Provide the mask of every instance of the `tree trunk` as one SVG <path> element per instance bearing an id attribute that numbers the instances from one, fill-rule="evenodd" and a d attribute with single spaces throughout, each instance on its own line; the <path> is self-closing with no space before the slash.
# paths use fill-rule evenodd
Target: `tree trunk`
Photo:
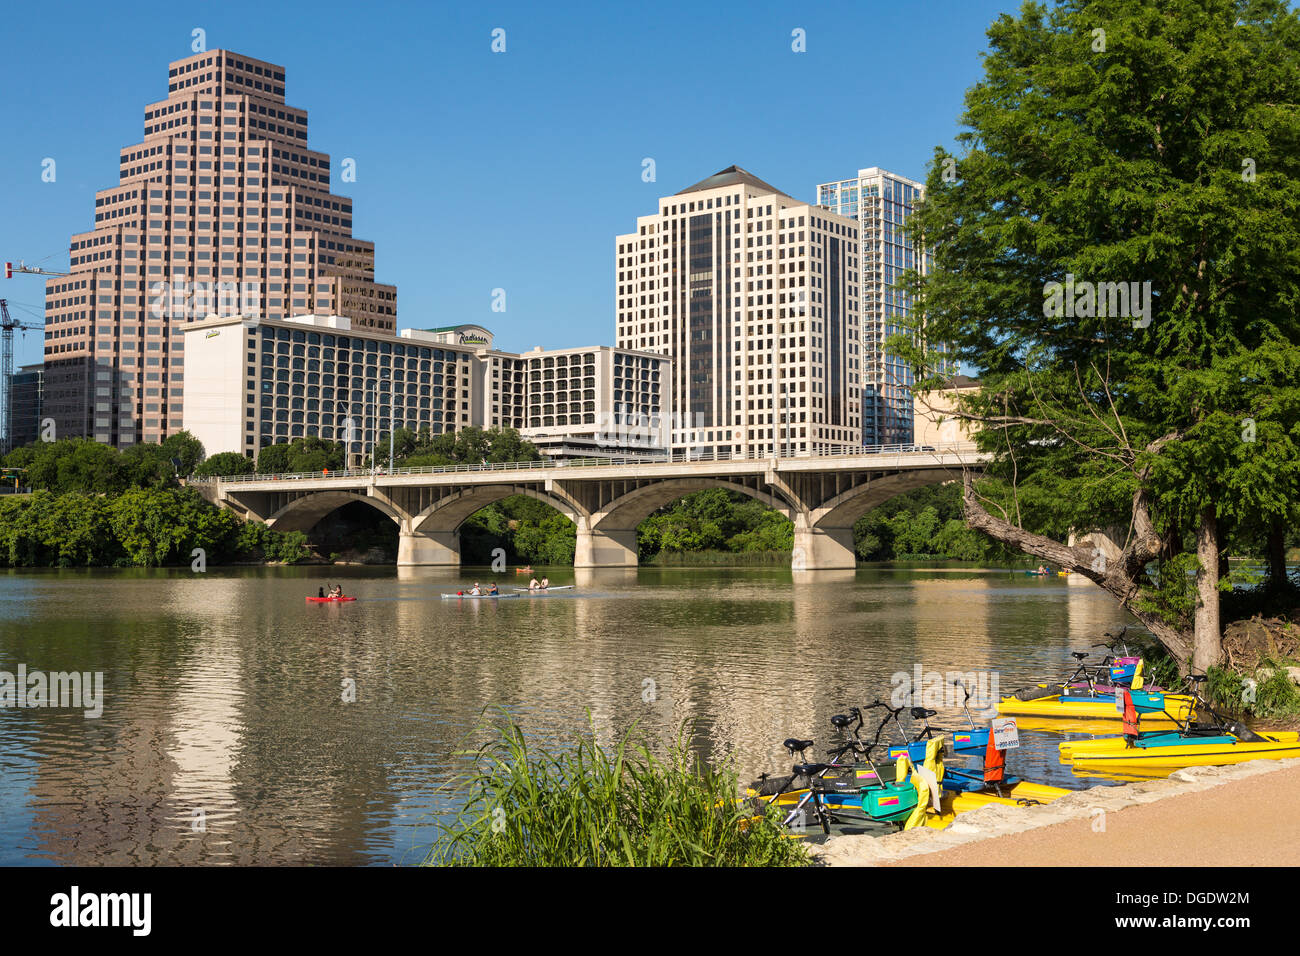
<path id="1" fill-rule="evenodd" d="M 1281 518 L 1275 518 L 1271 524 L 1267 539 L 1267 556 L 1269 579 L 1269 586 L 1274 589 L 1280 589 L 1287 584 L 1285 537 L 1285 524 Z"/>
<path id="2" fill-rule="evenodd" d="M 1145 493 L 1140 489 L 1135 491 L 1133 503 L 1133 530 L 1128 544 L 1117 560 L 1109 561 L 1092 547 L 1073 547 L 1028 531 L 1002 518 L 993 517 L 983 506 L 974 491 L 972 474 L 964 475 L 963 510 L 967 526 L 1016 549 L 1086 577 L 1115 597 L 1122 607 L 1139 620 L 1170 652 L 1183 668 L 1193 655 L 1192 635 L 1168 624 L 1157 615 L 1138 607 L 1142 595 L 1141 584 L 1146 578 L 1146 565 L 1157 558 L 1165 546 L 1165 540 L 1154 530 Z"/>
<path id="3" fill-rule="evenodd" d="M 1197 597 L 1194 622 L 1192 665 L 1193 672 L 1204 674 L 1209 667 L 1217 664 L 1221 655 L 1221 640 L 1219 598 L 1219 548 L 1215 507 L 1210 505 L 1202 510 L 1197 536 L 1197 554 L 1199 566 L 1196 576 Z"/>

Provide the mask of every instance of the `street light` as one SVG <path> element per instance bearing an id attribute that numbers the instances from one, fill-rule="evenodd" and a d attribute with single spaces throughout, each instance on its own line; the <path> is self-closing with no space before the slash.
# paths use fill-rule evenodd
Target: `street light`
<path id="1" fill-rule="evenodd" d="M 379 408 L 377 399 L 379 380 L 379 375 L 377 370 L 376 378 L 372 387 L 372 404 L 374 408 L 374 440 L 372 444 L 372 469 L 374 465 L 375 453 L 377 449 L 378 431 L 380 424 Z M 395 412 L 392 399 L 392 383 L 391 378 L 388 383 L 390 387 L 390 458 L 389 475 L 393 472 L 395 453 L 394 416 Z"/>

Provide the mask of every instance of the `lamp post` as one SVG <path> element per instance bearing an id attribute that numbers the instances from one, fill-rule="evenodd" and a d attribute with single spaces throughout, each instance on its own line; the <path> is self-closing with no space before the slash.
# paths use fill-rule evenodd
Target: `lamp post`
<path id="1" fill-rule="evenodd" d="M 372 404 L 374 408 L 373 416 L 374 420 L 374 439 L 372 443 L 372 469 L 374 468 L 376 455 L 378 448 L 378 429 L 380 425 L 380 417 L 377 399 L 379 382 L 379 373 L 377 369 L 376 378 L 372 386 Z M 390 378 L 390 458 L 389 475 L 393 470 L 395 444 L 394 427 L 394 411 L 392 405 L 392 383 Z"/>

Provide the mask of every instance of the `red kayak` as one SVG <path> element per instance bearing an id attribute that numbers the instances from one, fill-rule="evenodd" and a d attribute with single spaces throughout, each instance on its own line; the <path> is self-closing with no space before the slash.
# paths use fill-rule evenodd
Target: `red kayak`
<path id="1" fill-rule="evenodd" d="M 339 597 L 325 597 L 325 598 L 309 596 L 305 598 L 307 602 L 316 603 L 329 603 L 348 602 L 357 601 L 356 597 L 347 596 Z"/>

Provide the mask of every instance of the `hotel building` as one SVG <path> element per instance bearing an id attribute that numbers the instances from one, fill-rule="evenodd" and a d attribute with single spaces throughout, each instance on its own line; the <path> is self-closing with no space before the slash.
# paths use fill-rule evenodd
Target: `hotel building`
<path id="1" fill-rule="evenodd" d="M 859 170 L 855 178 L 817 185 L 818 203 L 842 216 L 856 220 L 861 224 L 863 385 L 862 416 L 863 444 L 868 445 L 904 444 L 913 442 L 913 406 L 911 388 L 914 378 L 911 368 L 885 346 L 889 336 L 905 332 L 904 324 L 911 314 L 911 298 L 894 287 L 907 268 L 928 272 L 928 255 L 907 241 L 904 231 L 907 220 L 924 194 L 923 184 L 875 167 Z"/>
<path id="2" fill-rule="evenodd" d="M 669 197 L 660 198 L 657 212 L 637 219 L 636 231 L 615 238 L 618 347 L 671 356 L 672 447 L 719 456 L 763 454 L 780 447 L 792 455 L 819 447 L 861 444 L 862 338 L 859 321 L 858 225 L 853 219 L 792 198 L 738 166 L 732 166 Z"/>
<path id="3" fill-rule="evenodd" d="M 184 367 L 188 399 L 185 426 L 209 452 L 237 451 L 254 458 L 262 447 L 310 435 L 347 444 L 350 465 L 358 465 L 391 427 L 429 430 L 435 434 L 471 426 L 516 428 L 545 454 L 557 458 L 587 455 L 662 455 L 667 448 L 669 360 L 663 356 L 607 347 L 543 350 L 520 354 L 494 349 L 492 333 L 478 326 L 466 325 L 425 330 L 404 329 L 397 335 L 358 326 L 345 316 L 308 316 L 272 319 L 213 316 L 184 329 Z"/>
<path id="4" fill-rule="evenodd" d="M 96 193 L 94 229 L 71 237 L 71 275 L 49 280 L 46 287 L 45 413 L 54 419 L 59 437 L 85 436 L 120 446 L 161 439 L 184 426 L 183 328 L 212 312 L 259 315 L 272 320 L 305 313 L 346 316 L 354 328 L 391 332 L 395 326 L 396 288 L 374 282 L 374 244 L 352 237 L 353 202 L 330 192 L 330 157 L 308 147 L 307 111 L 286 104 L 284 68 L 222 49 L 197 54 L 170 64 L 167 98 L 145 106 L 143 142 L 121 149 L 119 184 Z"/>

